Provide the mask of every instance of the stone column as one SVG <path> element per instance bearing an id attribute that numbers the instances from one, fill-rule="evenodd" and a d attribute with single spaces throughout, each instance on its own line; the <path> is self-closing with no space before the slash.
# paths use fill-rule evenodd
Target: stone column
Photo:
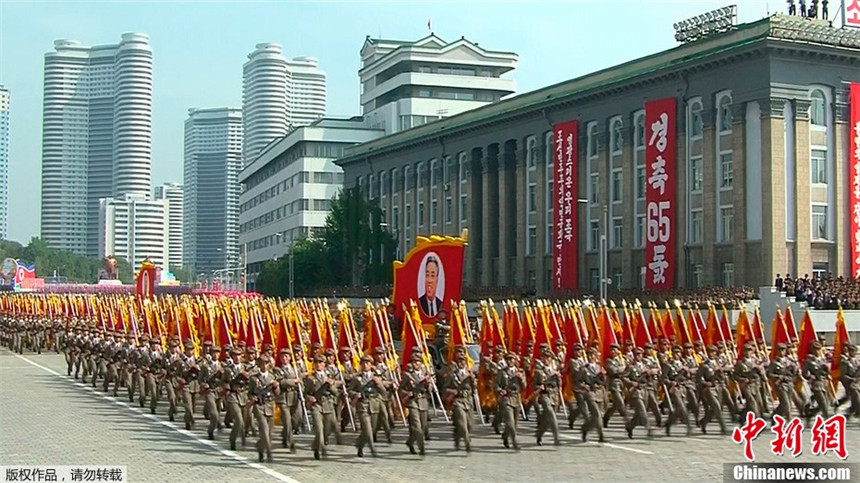
<path id="1" fill-rule="evenodd" d="M 482 278 L 482 286 L 494 286 L 497 282 L 494 272 L 494 260 L 498 255 L 499 239 L 498 224 L 499 208 L 498 187 L 499 183 L 498 176 L 498 168 L 499 162 L 498 157 L 499 149 L 498 144 L 493 144 L 487 147 L 487 155 L 484 163 L 482 180 L 483 189 L 481 198 L 482 202 Z"/>
<path id="2" fill-rule="evenodd" d="M 785 175 L 785 127 L 783 110 L 786 100 L 781 98 L 771 98 L 761 101 L 762 128 L 762 224 L 762 262 L 758 268 L 763 273 L 759 276 L 765 280 L 773 280 L 776 273 L 785 273 L 788 261 L 785 237 L 786 231 L 785 206 L 786 198 Z M 763 216 L 766 212 L 770 216 Z"/>
<path id="3" fill-rule="evenodd" d="M 736 102 L 732 107 L 733 124 L 732 137 L 733 163 L 733 184 L 732 197 L 734 230 L 733 235 L 733 260 L 735 285 L 742 285 L 745 278 L 746 252 L 746 201 L 745 197 L 746 175 L 746 153 L 745 149 L 746 137 L 746 103 Z"/>
<path id="4" fill-rule="evenodd" d="M 516 191 L 513 184 L 515 175 L 514 168 L 514 152 L 516 145 L 515 140 L 512 147 L 509 141 L 504 143 L 504 148 L 499 165 L 499 185 L 498 189 L 500 210 L 500 214 L 498 218 L 499 228 L 499 257 L 498 261 L 499 271 L 498 285 L 509 285 L 515 283 L 512 276 L 510 261 L 513 254 L 514 236 L 513 224 L 514 202 Z"/>
<path id="5" fill-rule="evenodd" d="M 515 211 L 514 216 L 515 222 L 514 231 L 516 240 L 514 253 L 516 254 L 516 268 L 517 276 L 516 285 L 525 286 L 528 281 L 526 266 L 525 248 L 526 244 L 526 197 L 527 189 L 526 180 L 525 147 L 521 140 L 516 141 L 519 148 L 514 150 L 514 165 L 511 169 L 514 174 L 514 195 Z"/>
<path id="6" fill-rule="evenodd" d="M 483 280 L 481 273 L 482 259 L 486 256 L 483 245 L 484 233 L 483 212 L 482 208 L 483 194 L 484 161 L 482 148 L 473 148 L 468 161 L 470 165 L 469 176 L 469 208 L 470 212 L 469 217 L 470 226 L 469 245 L 471 247 L 468 251 L 472 253 L 472 257 L 470 261 L 471 283 L 472 287 L 481 287 Z"/>
<path id="7" fill-rule="evenodd" d="M 717 207 L 720 182 L 717 178 L 717 166 L 718 160 L 716 154 L 717 144 L 716 140 L 719 135 L 714 109 L 703 110 L 702 165 L 703 175 L 702 204 L 703 210 L 702 276 L 701 284 L 705 286 L 713 285 L 719 280 L 715 273 L 719 270 L 715 265 L 715 244 L 719 242 L 717 238 L 717 224 L 719 220 L 717 216 Z"/>
<path id="8" fill-rule="evenodd" d="M 793 101 L 795 112 L 795 185 L 796 207 L 796 235 L 795 245 L 796 273 L 802 277 L 805 273 L 812 277 L 811 236 L 811 187 L 810 158 L 809 127 L 809 109 L 811 102 L 807 99 L 798 98 Z"/>
<path id="9" fill-rule="evenodd" d="M 835 189 L 835 207 L 848 207 L 850 196 L 850 137 L 854 134 L 850 125 L 849 96 L 849 89 L 846 84 L 835 89 L 835 98 L 832 130 L 833 128 L 834 150 L 832 154 L 835 164 L 835 177 L 833 181 Z M 846 211 L 847 216 L 840 216 L 837 209 L 833 218 L 836 224 L 835 228 L 836 248 L 834 256 L 832 271 L 835 276 L 851 276 L 851 254 L 853 243 L 853 234 L 850 230 L 850 211 Z"/>

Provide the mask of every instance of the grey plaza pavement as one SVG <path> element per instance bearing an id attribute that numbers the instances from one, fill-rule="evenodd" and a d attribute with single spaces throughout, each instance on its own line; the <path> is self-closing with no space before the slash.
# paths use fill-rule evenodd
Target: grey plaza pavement
<path id="1" fill-rule="evenodd" d="M 344 433 L 344 446 L 331 446 L 328 459 L 315 461 L 310 450 L 310 435 L 299 435 L 296 455 L 282 449 L 277 439 L 273 464 L 258 464 L 252 436 L 246 448 L 230 452 L 226 430 L 217 435 L 215 443 L 205 440 L 205 425 L 200 418 L 195 430 L 188 432 L 167 421 L 165 402 L 160 402 L 157 416 L 128 403 L 122 391 L 118 400 L 66 377 L 63 356 L 52 353 L 16 355 L 0 348 L 0 465 L 127 465 L 130 482 L 201 481 L 278 481 L 302 483 L 344 481 L 402 482 L 475 481 L 483 480 L 560 482 L 565 481 L 723 481 L 723 463 L 744 463 L 742 446 L 719 434 L 717 424 L 709 426 L 709 435 L 702 435 L 696 427 L 693 437 L 685 437 L 683 425 L 674 426 L 671 438 L 656 427 L 654 439 L 645 439 L 643 428 L 636 428 L 633 440 L 628 439 L 617 414 L 610 423 L 606 443 L 581 443 L 578 430 L 570 431 L 562 414 L 558 415 L 563 428 L 561 446 L 553 446 L 551 434 L 544 437 L 544 447 L 535 445 L 533 421 L 519 425 L 520 452 L 505 449 L 491 427 L 477 424 L 471 453 L 454 452 L 451 431 L 441 414 L 433 418 L 426 457 L 410 455 L 404 444 L 407 432 L 398 421 L 391 444 L 377 444 L 379 457 L 356 458 L 354 446 L 355 434 Z M 798 458 L 771 455 L 769 446 L 774 434 L 767 428 L 753 444 L 757 463 L 840 462 L 836 455 L 812 456 L 810 430 L 803 430 L 804 453 Z M 848 463 L 860 463 L 860 427 L 852 420 L 847 433 Z"/>

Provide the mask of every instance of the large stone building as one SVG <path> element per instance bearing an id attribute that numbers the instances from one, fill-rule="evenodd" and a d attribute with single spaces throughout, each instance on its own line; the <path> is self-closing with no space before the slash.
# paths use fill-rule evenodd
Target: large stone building
<path id="1" fill-rule="evenodd" d="M 578 287 L 595 290 L 600 285 L 598 247 L 602 233 L 608 233 L 608 274 L 616 288 L 643 288 L 648 268 L 645 262 L 645 101 L 673 97 L 677 100 L 676 200 L 674 205 L 676 274 L 675 286 L 744 285 L 770 284 L 776 274 L 849 273 L 850 259 L 848 203 L 848 84 L 860 80 L 860 30 L 830 28 L 826 22 L 776 15 L 664 51 L 348 149 L 339 163 L 344 169 L 346 186 L 358 186 L 368 197 L 379 199 L 405 253 L 418 234 L 454 234 L 470 229 L 464 280 L 470 286 L 532 286 L 542 295 L 551 292 L 553 257 L 553 125 L 578 120 L 577 191 Z"/>

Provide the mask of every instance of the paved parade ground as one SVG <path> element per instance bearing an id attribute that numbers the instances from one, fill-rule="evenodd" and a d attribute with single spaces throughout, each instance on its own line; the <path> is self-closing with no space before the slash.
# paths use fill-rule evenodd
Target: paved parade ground
<path id="1" fill-rule="evenodd" d="M 633 441 L 627 438 L 618 415 L 611 420 L 606 443 L 581 443 L 578 430 L 570 431 L 564 423 L 561 446 L 554 447 L 548 434 L 543 447 L 536 446 L 533 435 L 535 423 L 525 422 L 519 429 L 520 453 L 505 449 L 490 427 L 477 425 L 472 454 L 454 451 L 450 428 L 439 414 L 431 424 L 432 434 L 425 457 L 410 455 L 405 445 L 406 431 L 398 423 L 392 445 L 378 444 L 379 457 L 358 458 L 352 445 L 355 435 L 346 432 L 344 442 L 350 446 L 332 446 L 327 460 L 314 461 L 308 435 L 299 435 L 297 454 L 291 454 L 285 449 L 276 449 L 273 464 L 258 464 L 251 437 L 246 450 L 229 451 L 226 432 L 222 432 L 213 443 L 205 439 L 205 425 L 199 419 L 196 430 L 188 432 L 166 419 L 166 404 L 161 402 L 157 416 L 128 403 L 126 398 L 115 399 L 66 377 L 63 357 L 52 353 L 17 355 L 0 348 L 0 465 L 126 465 L 131 482 L 200 481 L 256 481 L 311 482 L 351 481 L 400 482 L 475 481 L 489 479 L 496 481 L 622 481 L 629 478 L 644 481 L 723 481 L 723 462 L 743 463 L 742 447 L 732 442 L 730 436 L 702 435 L 696 427 L 693 437 L 684 436 L 683 426 L 676 426 L 670 438 L 660 429 L 652 441 L 645 438 L 643 429 L 637 428 Z M 798 459 L 770 455 L 769 446 L 773 435 L 768 427 L 755 442 L 756 462 L 838 462 L 836 455 L 812 456 L 809 430 L 803 432 L 804 452 Z M 848 463 L 860 462 L 860 430 L 856 421 L 851 421 L 847 435 Z M 718 431 L 718 426 L 712 423 L 708 430 Z"/>

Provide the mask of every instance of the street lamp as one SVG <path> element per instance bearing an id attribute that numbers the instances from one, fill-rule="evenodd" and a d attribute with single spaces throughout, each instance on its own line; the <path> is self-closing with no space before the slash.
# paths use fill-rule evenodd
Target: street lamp
<path id="1" fill-rule="evenodd" d="M 608 206 L 604 203 L 602 204 L 603 218 L 600 228 L 599 249 L 599 275 L 600 281 L 599 285 L 600 297 L 601 300 L 606 300 L 608 291 L 608 285 L 612 282 L 608 277 L 608 242 L 607 237 L 608 227 Z M 589 199 L 578 199 L 577 202 L 581 204 L 590 205 Z"/>
<path id="2" fill-rule="evenodd" d="M 384 273 L 385 268 L 384 263 L 385 263 L 384 256 L 384 244 L 385 240 L 383 235 L 380 240 L 380 265 Z M 385 222 L 380 222 L 379 226 L 384 232 L 389 225 Z M 380 284 L 382 279 L 382 272 L 380 275 Z"/>

